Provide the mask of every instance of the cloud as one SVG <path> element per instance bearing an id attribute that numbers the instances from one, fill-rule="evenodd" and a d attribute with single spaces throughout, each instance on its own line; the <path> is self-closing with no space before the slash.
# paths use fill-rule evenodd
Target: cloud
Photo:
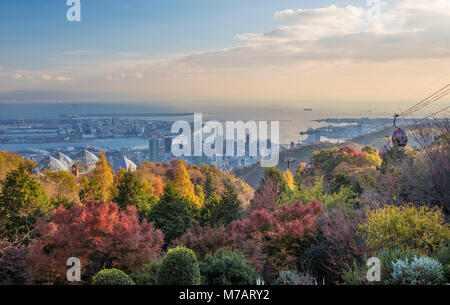
<path id="1" fill-rule="evenodd" d="M 265 33 L 250 33 L 237 35 L 236 38 L 248 44 L 243 47 L 190 57 L 193 61 L 199 63 L 214 62 L 207 57 L 217 56 L 223 62 L 231 65 L 233 57 L 237 59 L 236 63 L 240 65 L 246 62 L 250 65 L 261 64 L 272 64 L 293 63 L 306 60 L 339 60 L 343 59 L 375 61 L 385 61 L 409 58 L 446 58 L 450 56 L 450 17 L 450 1 L 436 0 L 407 0 L 398 4 L 394 9 L 382 13 L 381 22 L 375 23 L 368 22 L 367 11 L 361 7 L 349 6 L 340 8 L 334 5 L 322 8 L 310 9 L 286 10 L 275 12 L 274 19 L 285 24 Z"/>
<path id="2" fill-rule="evenodd" d="M 15 73 L 11 75 L 12 78 L 17 80 L 23 78 L 23 74 L 17 73 Z"/>
<path id="3" fill-rule="evenodd" d="M 67 51 L 62 53 L 62 55 L 70 56 L 71 55 L 81 55 L 90 53 L 90 51 L 88 50 L 76 50 L 72 51 Z"/>
<path id="4" fill-rule="evenodd" d="M 75 79 L 68 77 L 58 76 L 56 79 L 59 81 L 72 81 Z"/>
<path id="5" fill-rule="evenodd" d="M 394 83 L 388 79 L 400 74 L 397 84 L 424 76 L 435 73 L 431 69 L 448 69 L 450 61 L 450 0 L 405 0 L 391 6 L 382 6 L 381 22 L 369 22 L 367 18 L 367 6 L 352 5 L 341 7 L 334 5 L 310 9 L 289 9 L 275 12 L 273 17 L 278 25 L 266 32 L 241 33 L 236 36 L 237 46 L 224 49 L 169 55 L 159 58 L 146 58 L 144 54 L 111 51 L 104 56 L 98 53 L 88 59 L 65 57 L 60 66 L 53 64 L 57 68 L 40 71 L 4 70 L 9 83 L 0 82 L 0 88 L 21 88 L 23 82 L 9 76 L 16 74 L 33 77 L 32 90 L 44 85 L 37 79 L 60 80 L 44 83 L 54 90 L 66 89 L 69 85 L 64 81 L 71 80 L 82 90 L 94 90 L 105 88 L 115 92 L 130 92 L 170 99 L 180 97 L 225 99 L 230 96 L 244 98 L 258 97 L 283 99 L 287 96 L 300 96 L 304 98 L 317 98 L 328 94 L 332 97 L 343 94 L 342 86 L 349 86 L 348 96 L 356 99 L 371 89 L 362 84 L 361 75 L 375 75 L 371 81 L 389 85 Z M 323 78 L 341 85 L 325 92 L 321 88 Z M 68 55 L 79 53 L 83 51 L 68 51 Z M 357 83 L 362 88 L 354 89 Z"/>

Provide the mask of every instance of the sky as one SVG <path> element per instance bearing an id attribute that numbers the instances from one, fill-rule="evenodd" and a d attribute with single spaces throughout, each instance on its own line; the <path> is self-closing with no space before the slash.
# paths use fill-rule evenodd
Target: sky
<path id="1" fill-rule="evenodd" d="M 241 105 L 256 106 L 275 102 L 286 105 L 350 103 L 356 107 L 365 107 L 376 104 L 382 107 L 398 102 L 414 101 L 450 82 L 450 0 L 406 0 L 381 2 L 381 15 L 379 20 L 369 20 L 367 14 L 373 5 L 368 5 L 365 0 L 340 1 L 262 0 L 81 0 L 81 22 L 69 22 L 66 17 L 67 7 L 66 0 L 0 1 L 0 101 L 29 100 L 31 91 L 37 100 L 50 101 L 57 95 L 60 100 L 121 101 Z"/>

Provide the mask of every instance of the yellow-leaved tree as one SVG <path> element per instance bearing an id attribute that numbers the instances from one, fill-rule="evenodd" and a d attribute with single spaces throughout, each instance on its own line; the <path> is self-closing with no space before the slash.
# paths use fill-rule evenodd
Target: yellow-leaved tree
<path id="1" fill-rule="evenodd" d="M 294 178 L 290 170 L 288 169 L 287 169 L 284 175 L 285 175 L 286 184 L 287 186 L 290 190 L 294 190 L 295 186 L 294 182 Z"/>
<path id="2" fill-rule="evenodd" d="M 98 187 L 99 191 L 99 196 L 98 200 L 107 201 L 112 199 L 113 186 L 114 178 L 110 164 L 107 162 L 106 157 L 104 153 L 99 153 L 99 159 L 100 159 L 96 165 L 96 167 L 93 172 L 92 183 Z"/>
<path id="3" fill-rule="evenodd" d="M 378 251 L 382 249 L 412 249 L 424 254 L 430 254 L 440 249 L 450 238 L 450 228 L 449 224 L 445 222 L 443 214 L 440 210 L 425 207 L 403 206 L 386 206 L 382 208 L 373 210 L 368 213 L 367 222 L 360 226 L 366 238 L 367 243 L 370 249 L 374 251 Z"/>
<path id="4" fill-rule="evenodd" d="M 176 190 L 180 192 L 183 197 L 190 201 L 194 203 L 200 208 L 202 203 L 200 199 L 196 194 L 194 185 L 191 181 L 190 177 L 183 163 L 179 163 L 177 167 L 174 171 L 173 185 Z"/>

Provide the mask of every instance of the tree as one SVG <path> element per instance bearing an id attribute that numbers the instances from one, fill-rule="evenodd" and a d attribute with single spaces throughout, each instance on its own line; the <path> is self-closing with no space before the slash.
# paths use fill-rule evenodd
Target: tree
<path id="1" fill-rule="evenodd" d="M 214 228 L 208 226 L 202 227 L 196 223 L 183 236 L 172 243 L 172 246 L 183 245 L 194 251 L 198 259 L 202 261 L 208 253 L 214 253 L 221 248 L 228 247 L 232 249 L 241 251 L 245 256 L 248 262 L 259 272 L 263 271 L 264 260 L 264 256 L 259 245 L 253 239 L 249 239 L 245 232 L 232 231 L 231 226 Z"/>
<path id="2" fill-rule="evenodd" d="M 203 284 L 208 285 L 255 285 L 258 275 L 254 268 L 248 263 L 244 255 L 239 251 L 234 251 L 229 248 L 220 248 L 214 255 L 208 254 L 200 265 L 200 269 Z"/>
<path id="3" fill-rule="evenodd" d="M 97 164 L 95 170 L 94 168 L 92 179 L 94 184 L 99 185 L 100 189 L 100 198 L 95 199 L 102 201 L 107 201 L 111 199 L 111 189 L 113 186 L 113 180 L 114 178 L 110 164 L 106 161 L 106 155 L 103 153 L 98 154 L 99 160 Z"/>
<path id="4" fill-rule="evenodd" d="M 317 232 L 317 223 L 322 211 L 322 206 L 318 201 L 313 200 L 306 205 L 299 201 L 292 205 L 285 205 L 277 207 L 273 212 L 266 210 L 256 210 L 251 213 L 249 217 L 238 221 L 232 222 L 227 230 L 241 234 L 247 241 L 251 240 L 260 246 L 265 256 L 266 264 L 264 277 L 268 280 L 273 280 L 281 270 L 292 269 L 296 269 L 297 259 L 298 255 L 310 245 Z"/>
<path id="5" fill-rule="evenodd" d="M 310 246 L 299 254 L 298 265 L 298 270 L 305 272 L 311 272 L 320 281 L 325 280 L 327 284 L 334 284 L 340 280 L 344 271 L 352 267 L 354 263 L 361 263 L 365 256 L 369 255 L 365 240 L 359 231 L 359 226 L 364 219 L 364 214 L 360 212 L 346 213 L 341 210 L 336 210 L 328 213 L 319 219 L 318 224 L 318 232 Z"/>
<path id="6" fill-rule="evenodd" d="M 280 195 L 282 194 L 288 189 L 288 185 L 284 173 L 278 169 L 274 167 L 270 167 L 272 168 L 266 168 L 264 172 L 263 176 L 260 182 L 260 188 L 267 185 L 274 187 L 277 187 Z"/>
<path id="7" fill-rule="evenodd" d="M 49 222 L 42 218 L 37 226 L 39 236 L 33 240 L 29 248 L 28 266 L 30 274 L 39 281 L 45 283 L 66 283 L 66 260 L 71 257 L 79 258 L 83 267 L 82 280 L 89 282 L 92 276 L 101 270 L 107 268 L 118 268 L 128 273 L 135 271 L 137 267 L 156 260 L 160 257 L 163 240 L 163 235 L 160 230 L 155 230 L 153 224 L 144 221 L 140 223 L 134 206 L 128 206 L 126 210 L 120 212 L 116 203 L 89 202 L 85 204 L 75 204 L 70 211 L 62 207 L 54 211 Z"/>
<path id="8" fill-rule="evenodd" d="M 206 176 L 206 182 L 205 184 L 204 191 L 206 199 L 210 198 L 209 197 L 214 195 L 217 194 L 218 190 L 216 179 L 214 175 L 210 172 L 208 172 L 208 174 Z"/>
<path id="9" fill-rule="evenodd" d="M 287 189 L 292 190 L 296 189 L 295 188 L 294 178 L 292 174 L 289 169 L 287 169 L 284 175 L 286 183 Z"/>
<path id="10" fill-rule="evenodd" d="M 236 193 L 231 186 L 227 186 L 222 195 L 219 203 L 214 206 L 211 210 L 210 223 L 212 226 L 216 226 L 227 225 L 233 221 L 239 219 L 243 211 L 241 203 L 238 198 Z"/>
<path id="11" fill-rule="evenodd" d="M 128 170 L 121 170 L 118 175 L 118 192 L 117 197 L 113 200 L 117 202 L 120 210 L 124 210 L 129 205 L 135 206 L 141 218 L 147 217 L 150 211 L 152 206 L 156 203 L 157 199 L 156 197 L 150 197 L 148 190 L 148 183 L 146 180 L 142 181 L 139 181 L 136 173 L 132 171 Z"/>
<path id="12" fill-rule="evenodd" d="M 211 217 L 212 213 L 217 209 L 221 202 L 221 197 L 214 193 L 213 194 L 209 196 L 205 203 L 202 207 L 199 214 L 199 221 L 200 225 L 205 226 L 213 226 L 213 223 Z"/>
<path id="13" fill-rule="evenodd" d="M 136 284 L 133 281 L 127 274 L 120 270 L 114 268 L 112 269 L 106 269 L 102 270 L 97 274 L 93 277 L 92 285 L 132 285 Z"/>
<path id="14" fill-rule="evenodd" d="M 265 185 L 259 189 L 255 194 L 250 206 L 250 210 L 255 210 L 266 209 L 272 211 L 274 210 L 280 197 L 279 195 L 278 188 L 277 186 Z"/>
<path id="15" fill-rule="evenodd" d="M 9 237 L 27 232 L 33 226 L 37 219 L 48 214 L 53 208 L 50 203 L 45 192 L 39 183 L 28 171 L 24 164 L 20 164 L 18 168 L 12 171 L 7 175 L 5 180 L 1 182 L 2 187 L 2 191 L 0 195 L 0 219 L 3 223 L 3 230 Z"/>
<path id="16" fill-rule="evenodd" d="M 169 250 L 162 260 L 158 278 L 158 284 L 163 285 L 199 285 L 201 281 L 201 277 L 198 262 L 194 252 L 191 250 L 181 246 Z"/>
<path id="17" fill-rule="evenodd" d="M 363 231 L 367 240 L 367 243 L 371 250 L 376 251 L 383 249 L 392 249 L 396 248 L 403 249 L 411 249 L 423 254 L 430 254 L 437 251 L 444 246 L 447 241 L 450 240 L 450 226 L 446 223 L 441 211 L 436 209 L 432 209 L 425 207 L 401 206 L 385 206 L 385 207 L 373 210 L 368 213 L 367 222 L 360 226 Z"/>
<path id="18" fill-rule="evenodd" d="M 193 214 L 189 208 L 189 204 L 174 187 L 172 183 L 168 182 L 164 189 L 164 194 L 160 201 L 153 206 L 148 215 L 148 220 L 154 222 L 156 228 L 161 229 L 165 237 L 165 245 L 168 245 L 172 240 L 181 236 L 185 233 L 187 229 L 191 227 L 193 222 Z"/>
<path id="19" fill-rule="evenodd" d="M 61 171 L 57 172 L 49 172 L 45 173 L 45 176 L 40 177 L 41 184 L 49 197 L 54 201 L 73 201 L 71 202 L 78 201 L 78 187 L 75 176 L 65 171 Z"/>
<path id="20" fill-rule="evenodd" d="M 195 190 L 194 184 L 191 183 L 190 177 L 183 163 L 179 163 L 177 167 L 174 171 L 173 185 L 175 189 L 179 191 L 182 196 L 188 200 L 196 204 L 200 209 L 201 205 L 200 198 L 196 195 Z"/>
<path id="21" fill-rule="evenodd" d="M 132 274 L 131 277 L 136 284 L 139 285 L 158 285 L 158 281 L 159 271 L 161 266 L 161 262 L 159 261 L 157 262 L 152 262 L 144 265 L 138 268 L 137 271 Z"/>
<path id="22" fill-rule="evenodd" d="M 109 163 L 107 162 L 105 154 L 102 153 L 98 155 L 100 159 L 96 165 L 92 177 L 83 177 L 81 180 L 81 187 L 79 193 L 80 201 L 85 203 L 91 201 L 107 201 L 113 198 L 113 194 L 115 193 L 114 186 L 114 177 Z"/>
<path id="23" fill-rule="evenodd" d="M 21 165 L 25 167 L 27 171 L 31 172 L 35 167 L 36 167 L 37 163 L 28 159 L 22 158 L 18 153 L 6 152 L 1 151 L 0 154 L 0 180 L 4 179 L 8 173 L 12 170 L 16 169 Z"/>

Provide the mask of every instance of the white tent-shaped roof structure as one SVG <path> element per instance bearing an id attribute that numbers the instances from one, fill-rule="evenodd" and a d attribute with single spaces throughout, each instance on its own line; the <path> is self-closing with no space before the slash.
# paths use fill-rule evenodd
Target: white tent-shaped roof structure
<path id="1" fill-rule="evenodd" d="M 68 167 L 71 167 L 74 163 L 74 161 L 68 156 L 60 152 L 57 155 L 57 159 Z"/>
<path id="2" fill-rule="evenodd" d="M 126 157 L 127 156 L 123 156 L 119 161 L 114 164 L 114 170 L 119 170 L 120 168 L 133 171 L 137 169 L 137 165 Z"/>
<path id="3" fill-rule="evenodd" d="M 59 171 L 68 171 L 69 167 L 57 159 L 52 156 L 48 156 L 35 167 L 34 171 L 38 173 L 48 171 L 56 172 Z"/>
<path id="4" fill-rule="evenodd" d="M 99 162 L 99 158 L 94 154 L 90 152 L 87 150 L 83 150 L 77 157 L 75 161 L 75 163 L 76 163 L 81 166 L 85 166 L 94 165 Z"/>

